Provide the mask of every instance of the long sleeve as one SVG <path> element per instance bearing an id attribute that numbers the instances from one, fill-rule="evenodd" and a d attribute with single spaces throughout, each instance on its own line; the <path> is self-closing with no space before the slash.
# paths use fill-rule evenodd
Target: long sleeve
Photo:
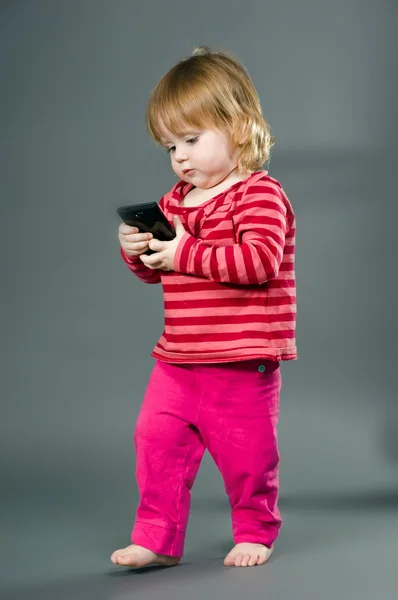
<path id="1" fill-rule="evenodd" d="M 160 283 L 161 279 L 161 274 L 160 270 L 156 269 L 150 269 L 143 264 L 139 256 L 135 257 L 127 256 L 122 248 L 120 246 L 120 251 L 122 259 L 126 263 L 128 267 L 139 279 L 145 283 L 151 284 L 155 284 Z"/>
<path id="2" fill-rule="evenodd" d="M 233 218 L 233 223 L 238 243 L 225 246 L 217 246 L 208 241 L 194 238 L 187 232 L 181 240 L 175 258 L 175 271 L 183 273 L 203 277 L 215 282 L 242 285 L 258 285 L 266 282 L 278 275 L 284 252 L 286 235 L 288 228 L 288 204 L 281 189 L 266 182 L 257 182 L 247 189 L 242 199 L 237 205 Z"/>

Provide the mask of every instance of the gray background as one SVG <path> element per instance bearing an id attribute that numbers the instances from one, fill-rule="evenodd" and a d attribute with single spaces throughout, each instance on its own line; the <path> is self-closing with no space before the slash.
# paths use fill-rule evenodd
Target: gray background
<path id="1" fill-rule="evenodd" d="M 392 598 L 397 585 L 396 556 L 398 548 L 398 429 L 396 347 L 397 332 L 396 229 L 397 91 L 398 3 L 392 0 L 278 0 L 129 1 L 125 0 L 4 0 L 0 3 L 1 125 L 1 336 L 3 353 L 1 383 L 1 585 L 9 598 L 179 598 L 263 596 L 269 598 Z M 220 475 L 206 454 L 194 490 L 185 559 L 177 569 L 134 572 L 114 567 L 108 559 L 114 549 L 128 544 L 136 503 L 132 431 L 153 362 L 149 355 L 162 329 L 161 287 L 146 286 L 134 278 L 119 258 L 115 209 L 119 204 L 157 199 L 175 183 L 166 155 L 148 139 L 143 114 L 151 90 L 163 73 L 200 43 L 231 51 L 245 63 L 261 96 L 264 112 L 277 140 L 269 171 L 282 182 L 297 215 L 298 343 L 300 360 L 285 364 L 280 425 L 282 531 L 273 559 L 262 569 L 225 569 L 221 561 L 232 544 L 228 506 Z"/>

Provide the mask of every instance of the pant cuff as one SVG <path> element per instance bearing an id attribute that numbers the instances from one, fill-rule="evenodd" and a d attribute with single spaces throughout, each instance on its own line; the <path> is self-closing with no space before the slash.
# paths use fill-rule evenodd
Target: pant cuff
<path id="1" fill-rule="evenodd" d="M 279 528 L 260 529 L 262 528 L 257 526 L 256 530 L 252 527 L 248 528 L 244 528 L 240 525 L 239 528 L 234 528 L 234 535 L 233 535 L 235 543 L 259 543 L 271 548 L 278 537 L 279 533 Z M 239 529 L 239 532 L 235 530 Z"/>
<path id="2" fill-rule="evenodd" d="M 180 557 L 182 557 L 184 552 L 185 532 L 179 531 L 175 529 L 147 523 L 142 521 L 136 521 L 131 534 L 131 539 L 132 543 L 142 546 L 158 554 Z"/>

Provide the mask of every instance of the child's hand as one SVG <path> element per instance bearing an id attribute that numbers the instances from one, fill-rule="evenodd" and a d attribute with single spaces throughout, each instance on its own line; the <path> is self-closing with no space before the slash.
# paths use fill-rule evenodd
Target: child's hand
<path id="1" fill-rule="evenodd" d="M 149 248 L 156 253 L 148 256 L 143 254 L 140 258 L 146 267 L 153 269 L 159 269 L 165 271 L 169 271 L 174 270 L 174 259 L 177 248 L 181 239 L 185 234 L 186 232 L 181 222 L 177 216 L 173 220 L 176 233 L 176 237 L 170 241 L 161 241 L 154 238 L 149 244 Z"/>
<path id="2" fill-rule="evenodd" d="M 140 233 L 138 228 L 129 226 L 122 222 L 119 227 L 119 231 L 118 235 L 121 247 L 122 247 L 126 255 L 131 256 L 139 256 L 147 251 L 149 247 L 149 242 L 153 237 L 151 233 Z"/>

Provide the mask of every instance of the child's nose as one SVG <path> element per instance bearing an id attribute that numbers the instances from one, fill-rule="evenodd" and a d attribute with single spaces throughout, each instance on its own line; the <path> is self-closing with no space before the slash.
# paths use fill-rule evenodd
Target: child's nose
<path id="1" fill-rule="evenodd" d="M 183 148 L 176 147 L 175 154 L 175 160 L 180 163 L 186 160 L 187 160 L 187 153 L 185 149 Z"/>

